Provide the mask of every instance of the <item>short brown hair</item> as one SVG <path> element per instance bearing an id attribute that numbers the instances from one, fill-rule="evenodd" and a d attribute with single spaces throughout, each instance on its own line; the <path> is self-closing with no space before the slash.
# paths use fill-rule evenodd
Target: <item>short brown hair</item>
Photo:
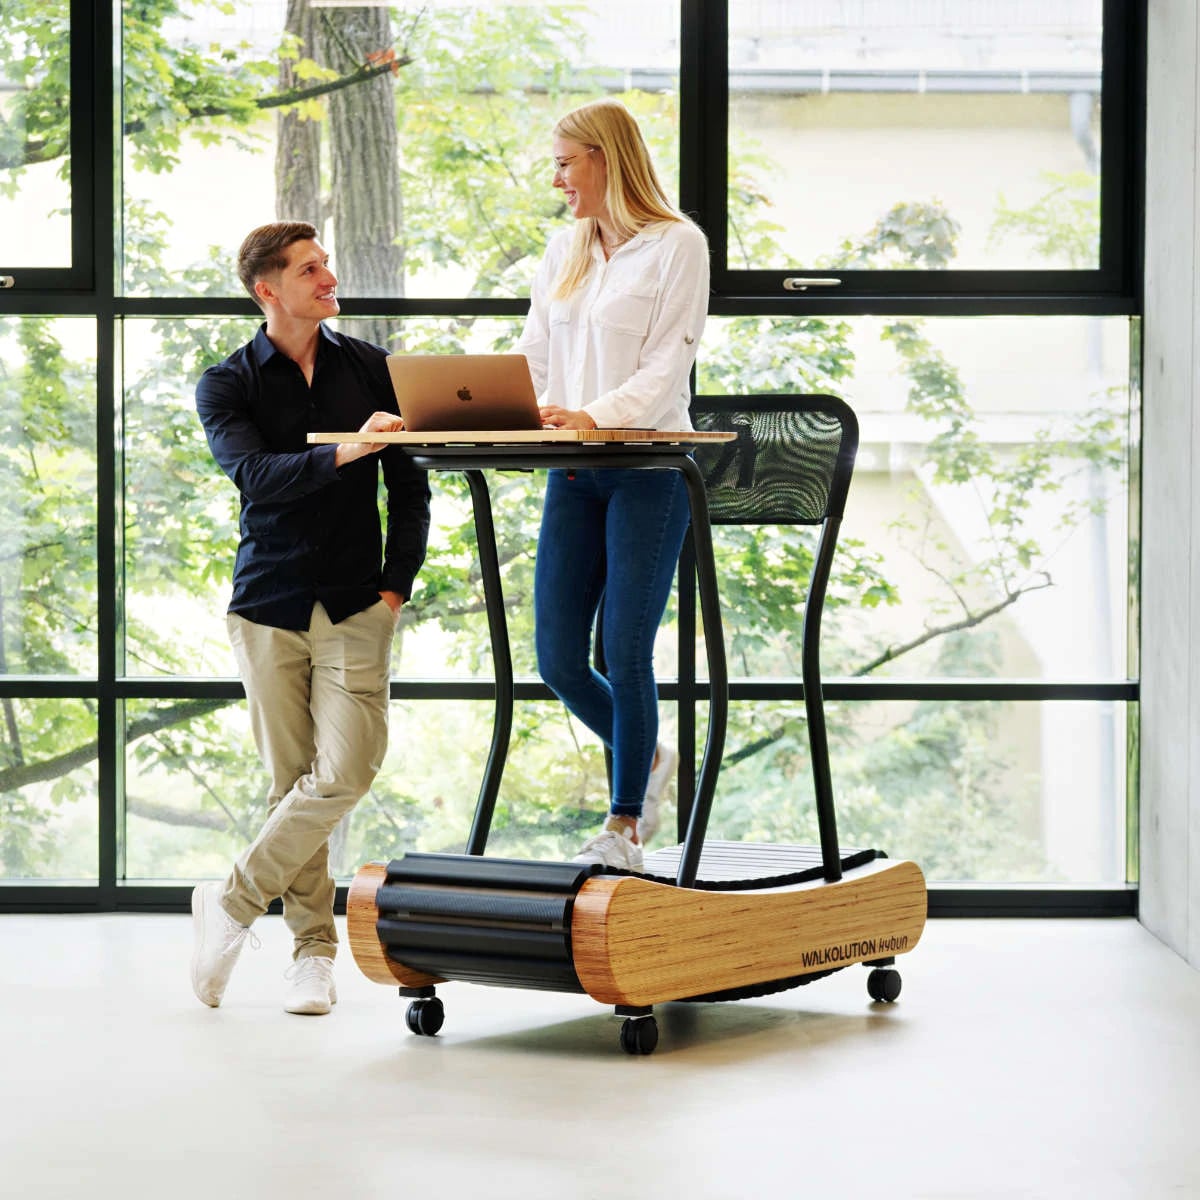
<path id="1" fill-rule="evenodd" d="M 265 276 L 282 271 L 287 264 L 285 252 L 296 241 L 317 239 L 319 235 L 316 226 L 306 221 L 280 221 L 259 226 L 246 236 L 239 249 L 237 261 L 238 275 L 243 285 L 261 309 L 261 303 L 254 290 L 256 282 Z"/>

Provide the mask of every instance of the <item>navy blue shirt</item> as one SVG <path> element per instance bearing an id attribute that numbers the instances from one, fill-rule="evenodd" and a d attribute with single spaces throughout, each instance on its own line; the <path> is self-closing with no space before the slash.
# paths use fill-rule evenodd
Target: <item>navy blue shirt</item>
<path id="1" fill-rule="evenodd" d="M 395 591 L 408 598 L 427 547 L 430 495 L 427 477 L 397 445 L 336 468 L 336 445 L 308 445 L 307 433 L 357 430 L 374 411 L 398 412 L 382 348 L 320 327 L 311 386 L 297 363 L 274 348 L 263 325 L 252 341 L 203 374 L 196 388 L 196 407 L 214 457 L 241 492 L 240 534 L 229 610 L 258 623 L 293 630 L 307 630 L 314 602 L 321 601 L 334 624 L 379 601 L 381 591 Z M 386 542 L 380 543 L 379 478 L 381 469 L 387 497 Z"/>

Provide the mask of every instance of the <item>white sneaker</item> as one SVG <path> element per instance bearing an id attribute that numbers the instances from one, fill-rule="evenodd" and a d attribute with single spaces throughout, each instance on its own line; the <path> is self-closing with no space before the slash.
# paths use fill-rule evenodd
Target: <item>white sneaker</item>
<path id="1" fill-rule="evenodd" d="M 599 834 L 589 839 L 571 861 L 584 865 L 597 864 L 634 872 L 643 872 L 644 860 L 642 846 L 633 841 L 633 833 L 628 827 L 618 822 L 610 820 Z"/>
<path id="2" fill-rule="evenodd" d="M 312 1015 L 326 1015 L 337 1001 L 336 985 L 333 976 L 333 960 L 327 957 L 306 956 L 295 960 L 284 975 L 292 983 L 285 1004 L 285 1011 L 295 1014 Z"/>
<path id="3" fill-rule="evenodd" d="M 192 986 L 197 998 L 207 1006 L 219 1007 L 231 973 L 248 935 L 253 945 L 259 944 L 249 927 L 241 925 L 227 914 L 220 902 L 223 885 L 217 881 L 198 885 L 193 891 L 191 901 L 194 941 L 191 969 Z"/>
<path id="4" fill-rule="evenodd" d="M 638 838 L 643 845 L 647 844 L 659 830 L 660 824 L 659 803 L 668 784 L 675 776 L 679 758 L 677 750 L 660 742 L 656 749 L 656 761 L 650 772 L 643 804 L 642 814 L 638 823 Z"/>

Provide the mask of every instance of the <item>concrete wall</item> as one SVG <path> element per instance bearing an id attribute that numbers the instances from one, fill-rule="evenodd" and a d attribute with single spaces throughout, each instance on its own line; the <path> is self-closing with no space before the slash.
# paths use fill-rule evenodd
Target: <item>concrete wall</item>
<path id="1" fill-rule="evenodd" d="M 1146 308 L 1144 382 L 1141 778 L 1141 915 L 1143 924 L 1195 966 L 1200 966 L 1200 532 L 1200 425 L 1195 412 L 1200 380 L 1200 279 L 1197 274 L 1200 245 L 1198 133 L 1200 129 L 1200 29 L 1195 0 L 1150 0 L 1148 59 Z"/>

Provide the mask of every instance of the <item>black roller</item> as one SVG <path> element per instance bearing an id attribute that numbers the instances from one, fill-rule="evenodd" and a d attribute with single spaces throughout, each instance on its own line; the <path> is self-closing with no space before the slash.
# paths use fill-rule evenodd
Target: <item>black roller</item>
<path id="1" fill-rule="evenodd" d="M 450 925 L 433 921 L 422 922 L 384 917 L 376 924 L 381 942 L 405 961 L 424 951 L 470 954 L 499 955 L 518 958 L 557 959 L 569 951 L 569 941 L 564 932 L 490 927 L 477 924 Z"/>
<path id="2" fill-rule="evenodd" d="M 630 1055 L 650 1055 L 657 1046 L 659 1033 L 656 1019 L 652 1016 L 626 1019 L 622 1024 L 620 1039 L 622 1048 Z"/>
<path id="3" fill-rule="evenodd" d="M 377 892 L 376 905 L 381 913 L 418 920 L 431 914 L 469 920 L 505 921 L 562 928 L 566 920 L 573 895 L 515 896 L 499 890 L 463 891 L 447 887 L 419 887 L 386 885 Z"/>
<path id="4" fill-rule="evenodd" d="M 387 865 L 387 883 L 459 884 L 480 887 L 519 888 L 523 890 L 574 893 L 586 878 L 600 871 L 600 867 L 566 863 L 447 854 L 409 853 Z"/>
<path id="5" fill-rule="evenodd" d="M 572 907 L 578 888 L 599 868 L 574 864 L 454 855 L 409 854 L 389 864 L 386 881 L 376 895 L 378 937 L 389 958 L 409 968 L 442 978 L 505 986 L 584 992 L 574 968 L 570 936 Z"/>
<path id="6" fill-rule="evenodd" d="M 584 992 L 571 962 L 514 958 L 502 955 L 469 955 L 439 951 L 420 953 L 405 953 L 402 960 L 405 966 L 446 979 L 505 987 L 580 993 Z"/>

